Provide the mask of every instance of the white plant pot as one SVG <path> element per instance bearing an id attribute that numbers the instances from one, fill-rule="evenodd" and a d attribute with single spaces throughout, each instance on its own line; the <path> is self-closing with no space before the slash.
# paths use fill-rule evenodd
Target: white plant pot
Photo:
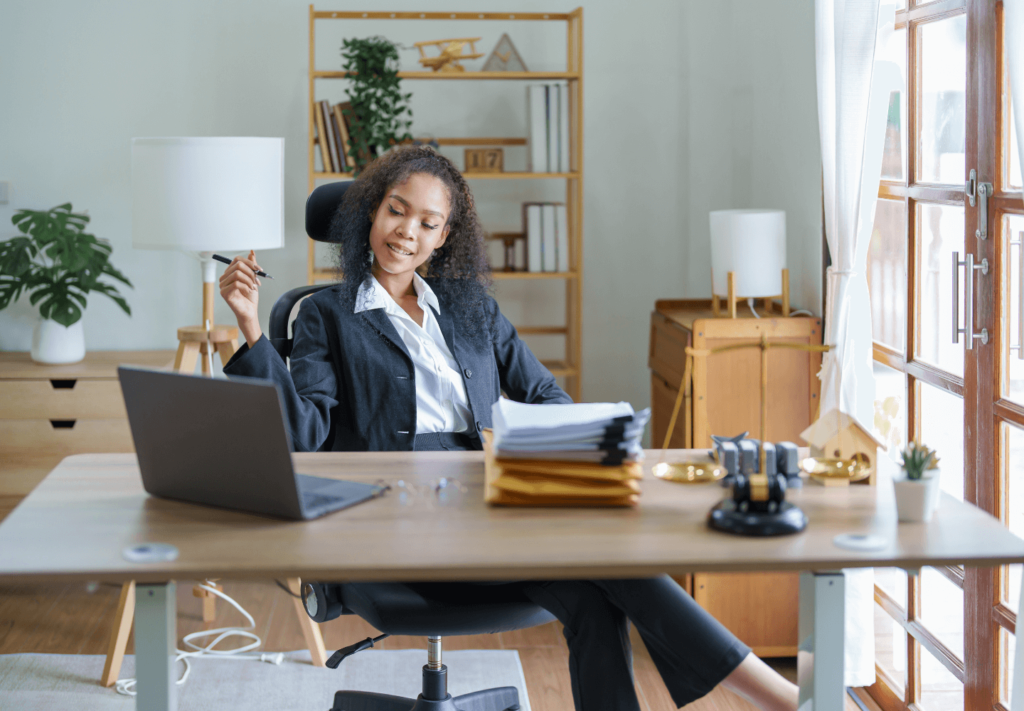
<path id="1" fill-rule="evenodd" d="M 906 478 L 905 472 L 901 470 L 893 482 L 895 490 L 898 518 L 900 522 L 926 522 L 930 520 L 938 505 L 941 491 L 940 482 L 940 469 L 932 469 L 925 472 L 923 477 L 919 480 L 911 480 Z"/>
<path id="2" fill-rule="evenodd" d="M 47 364 L 63 364 L 79 362 L 84 358 L 86 352 L 82 319 L 67 327 L 49 319 L 40 319 L 34 328 L 31 352 L 31 358 L 37 362 Z"/>

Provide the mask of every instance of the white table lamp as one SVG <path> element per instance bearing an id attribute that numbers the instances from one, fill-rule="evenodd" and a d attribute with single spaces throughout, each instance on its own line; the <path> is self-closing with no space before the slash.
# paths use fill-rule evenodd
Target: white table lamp
<path id="1" fill-rule="evenodd" d="M 135 248 L 175 250 L 199 254 L 203 280 L 203 325 L 178 329 L 179 347 L 174 369 L 191 372 L 200 352 L 209 354 L 215 349 L 225 363 L 237 347 L 238 331 L 233 327 L 218 327 L 213 324 L 216 270 L 212 254 L 284 247 L 283 138 L 241 137 L 199 137 L 191 138 L 132 138 L 132 235 Z M 203 372 L 211 368 L 204 358 Z"/>
<path id="2" fill-rule="evenodd" d="M 712 304 L 715 314 L 719 313 L 719 296 L 727 297 L 730 318 L 736 316 L 736 300 L 743 298 L 781 298 L 784 316 L 789 316 L 789 285 L 786 264 L 786 227 L 785 212 L 781 210 L 737 210 L 714 211 L 710 213 L 711 252 L 712 266 Z"/>

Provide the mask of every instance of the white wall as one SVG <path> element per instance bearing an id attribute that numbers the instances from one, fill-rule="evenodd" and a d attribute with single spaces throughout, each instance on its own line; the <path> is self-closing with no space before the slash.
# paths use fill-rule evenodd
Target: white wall
<path id="1" fill-rule="evenodd" d="M 809 0 L 781 2 L 644 0 L 629 4 L 585 1 L 584 396 L 591 400 L 628 400 L 641 407 L 649 403 L 647 356 L 649 314 L 656 298 L 705 297 L 709 292 L 708 210 L 729 207 L 780 207 L 787 210 L 794 303 L 817 310 L 820 302 L 821 201 L 813 58 L 813 7 Z M 86 3 L 58 0 L 49 3 L 6 3 L 0 33 L 0 179 L 12 182 L 11 204 L 0 206 L 0 240 L 15 234 L 8 220 L 16 208 L 44 209 L 69 201 L 92 216 L 92 232 L 113 242 L 113 261 L 136 285 L 125 293 L 134 313 L 130 319 L 105 298 L 93 294 L 84 321 L 89 349 L 174 348 L 176 328 L 200 320 L 199 269 L 184 255 L 131 249 L 130 138 L 159 135 L 266 135 L 286 138 L 286 248 L 260 254 L 261 264 L 277 278 L 261 289 L 264 316 L 279 293 L 305 281 L 306 247 L 301 209 L 306 195 L 307 3 L 296 0 L 198 0 Z M 416 135 L 526 135 L 521 84 L 411 82 Z M 564 54 L 564 25 L 539 30 L 531 23 L 438 23 L 416 25 L 379 23 L 352 26 L 351 35 L 384 34 L 401 42 L 480 33 L 480 50 L 489 52 L 501 32 L 508 31 L 530 69 L 557 69 Z M 498 230 L 518 227 L 520 201 L 562 197 L 559 181 L 478 181 L 473 185 L 486 226 Z M 559 283 L 502 283 L 498 298 L 514 323 L 557 323 L 565 292 Z M 36 311 L 25 300 L 0 313 L 0 350 L 28 350 Z M 452 0 L 444 9 L 520 11 L 570 10 L 533 0 Z M 318 66 L 337 66 L 340 37 L 350 31 L 340 25 L 319 37 Z M 389 10 L 435 10 L 436 3 L 392 0 Z M 543 356 L 556 355 L 558 343 L 547 337 L 529 342 Z M 379 3 L 338 1 L 324 9 L 366 9 Z M 523 161 L 522 149 L 506 149 L 507 161 Z M 320 98 L 339 98 L 337 85 L 324 87 Z M 230 322 L 230 312 L 219 302 L 217 321 Z"/>

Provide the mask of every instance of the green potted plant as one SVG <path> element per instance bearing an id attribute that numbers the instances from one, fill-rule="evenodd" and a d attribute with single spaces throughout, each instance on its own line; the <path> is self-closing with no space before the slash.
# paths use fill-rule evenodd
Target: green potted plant
<path id="1" fill-rule="evenodd" d="M 343 109 L 351 138 L 346 153 L 354 159 L 356 175 L 375 157 L 394 145 L 412 138 L 409 131 L 412 113 L 408 105 L 411 93 L 402 94 L 398 74 L 399 57 L 395 44 L 382 37 L 345 39 L 342 46 L 343 69 L 350 74 L 351 85 L 348 92 L 351 107 Z"/>
<path id="2" fill-rule="evenodd" d="M 78 362 L 85 356 L 85 343 L 81 320 L 89 292 L 98 292 L 110 298 L 126 313 L 131 314 L 129 305 L 112 284 L 100 279 L 106 276 L 131 288 L 131 282 L 108 262 L 112 249 L 108 242 L 83 231 L 90 219 L 87 215 L 73 212 L 71 203 L 67 203 L 46 211 L 18 210 L 11 219 L 21 234 L 0 243 L 0 311 L 15 302 L 23 293 L 29 294 L 30 303 L 39 307 L 40 320 L 34 329 L 31 356 L 38 362 L 53 364 Z"/>
<path id="3" fill-rule="evenodd" d="M 939 460 L 934 450 L 913 440 L 902 452 L 902 461 L 900 473 L 894 480 L 898 517 L 901 522 L 927 522 L 937 508 L 940 496 L 940 479 Z"/>

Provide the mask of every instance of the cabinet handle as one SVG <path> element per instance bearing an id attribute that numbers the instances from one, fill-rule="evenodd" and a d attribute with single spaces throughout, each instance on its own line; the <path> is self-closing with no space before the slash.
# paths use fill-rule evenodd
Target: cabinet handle
<path id="1" fill-rule="evenodd" d="M 61 420 L 51 419 L 50 421 L 52 429 L 73 429 L 76 423 L 76 420 Z"/>
<path id="2" fill-rule="evenodd" d="M 73 389 L 78 381 L 75 379 L 51 379 L 50 381 L 52 389 Z"/>
<path id="3" fill-rule="evenodd" d="M 1010 241 L 1010 247 L 1015 246 L 1019 247 L 1018 264 L 1018 345 L 1014 346 L 1010 346 L 1010 352 L 1016 350 L 1018 355 L 1018 359 L 1024 360 L 1024 229 L 1019 234 L 1019 239 L 1015 241 Z"/>

